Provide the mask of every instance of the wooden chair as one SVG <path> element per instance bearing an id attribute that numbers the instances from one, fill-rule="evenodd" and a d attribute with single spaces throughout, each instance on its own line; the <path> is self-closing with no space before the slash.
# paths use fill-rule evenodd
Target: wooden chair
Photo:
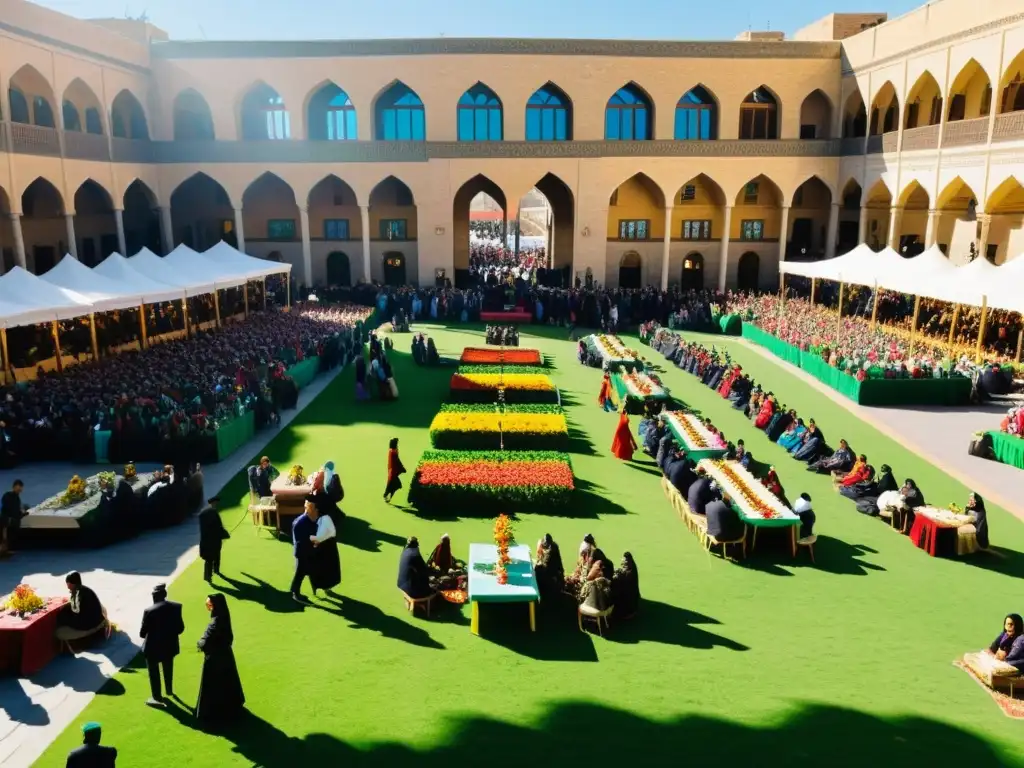
<path id="1" fill-rule="evenodd" d="M 745 559 L 747 550 L 746 541 L 747 526 L 744 525 L 743 537 L 733 540 L 720 541 L 714 536 L 706 533 L 706 527 L 703 538 L 709 557 L 713 546 L 722 545 L 722 556 L 727 559 L 727 546 L 731 544 L 736 545 L 741 545 L 743 559 Z"/>
<path id="2" fill-rule="evenodd" d="M 798 551 L 799 553 L 799 548 L 804 547 L 808 549 L 812 563 L 815 564 L 814 551 L 814 545 L 817 539 L 816 535 L 812 534 L 812 535 L 797 539 Z"/>
<path id="3" fill-rule="evenodd" d="M 402 590 L 399 590 L 404 599 L 406 608 L 409 612 L 414 614 L 417 606 L 424 607 L 426 618 L 430 619 L 430 609 L 432 601 L 436 598 L 437 593 L 433 593 L 427 597 L 419 598 L 413 598 L 408 595 Z"/>
<path id="4" fill-rule="evenodd" d="M 590 620 L 595 622 L 598 628 L 599 636 L 603 637 L 602 626 L 602 619 L 606 628 L 610 628 L 609 618 L 614 609 L 614 605 L 602 611 L 593 608 L 584 604 L 580 604 L 578 608 L 578 625 L 581 632 L 585 631 L 584 624 L 584 620 Z"/>
<path id="5" fill-rule="evenodd" d="M 251 515 L 254 528 L 257 535 L 262 530 L 272 531 L 276 538 L 280 532 L 280 518 L 277 501 L 273 496 L 260 498 L 256 496 L 254 491 L 250 491 L 250 502 L 248 508 Z"/>

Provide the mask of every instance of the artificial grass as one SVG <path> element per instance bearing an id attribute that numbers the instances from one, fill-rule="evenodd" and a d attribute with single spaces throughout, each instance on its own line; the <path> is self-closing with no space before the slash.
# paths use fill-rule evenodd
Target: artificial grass
<path id="1" fill-rule="evenodd" d="M 215 581 L 229 599 L 235 631 L 235 651 L 248 701 L 246 719 L 219 736 L 200 733 L 184 709 L 148 710 L 148 681 L 140 660 L 118 675 L 79 718 L 99 721 L 126 766 L 366 765 L 475 766 L 569 765 L 581 760 L 628 761 L 632 765 L 718 764 L 737 759 L 757 765 L 1021 765 L 1021 730 L 950 660 L 990 642 L 1008 611 L 1020 611 L 1024 533 L 1018 520 L 992 506 L 988 516 L 999 554 L 963 562 L 932 559 L 877 520 L 860 515 L 832 490 L 828 478 L 809 475 L 716 394 L 674 367 L 662 376 L 674 395 L 711 418 L 733 441 L 743 437 L 756 460 L 775 464 L 788 494 L 810 492 L 818 515 L 817 566 L 759 538 L 757 551 L 742 565 L 708 557 L 674 514 L 646 457 L 624 464 L 608 454 L 618 416 L 595 406 L 601 375 L 575 361 L 576 345 L 545 328 L 522 342 L 546 355 L 567 412 L 578 491 L 565 511 L 522 514 L 516 536 L 528 546 L 550 531 L 570 568 L 578 541 L 588 532 L 615 561 L 628 548 L 638 561 L 644 604 L 632 622 L 615 622 L 605 639 L 579 633 L 573 613 L 542 604 L 536 634 L 529 633 L 525 606 L 498 606 L 482 612 L 482 638 L 469 634 L 469 609 L 444 606 L 428 621 L 405 612 L 395 584 L 399 551 L 408 535 L 418 535 L 426 554 L 442 533 L 450 533 L 456 556 L 466 558 L 469 543 L 490 541 L 491 518 L 428 516 L 383 503 L 387 440 L 399 436 L 403 461 L 411 469 L 429 446 L 428 425 L 447 394 L 451 370 L 416 368 L 397 342 L 393 363 L 403 398 L 395 403 L 356 404 L 349 369 L 264 450 L 280 466 L 335 461 L 345 486 L 341 601 L 302 609 L 286 595 L 292 566 L 290 546 L 254 534 L 244 508 L 245 482 L 241 474 L 220 495 L 233 536 L 226 544 L 222 566 L 231 581 Z M 831 443 L 845 436 L 854 448 L 918 481 L 931 503 L 964 502 L 968 490 L 781 368 L 738 342 L 708 337 L 704 341 L 727 347 L 753 377 L 823 427 Z M 190 650 L 206 624 L 201 568 L 197 562 L 169 589 L 185 606 L 186 632 L 176 670 L 176 690 L 192 705 L 202 658 Z M 442 354 L 457 358 L 463 346 L 482 343 L 479 331 L 429 328 Z M 77 724 L 63 733 L 38 764 L 57 767 L 80 739 Z"/>

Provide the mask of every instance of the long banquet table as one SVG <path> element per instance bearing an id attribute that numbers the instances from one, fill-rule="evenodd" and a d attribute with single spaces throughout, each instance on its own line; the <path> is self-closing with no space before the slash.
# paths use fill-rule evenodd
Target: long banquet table
<path id="1" fill-rule="evenodd" d="M 535 607 L 540 598 L 529 547 L 520 543 L 509 547 L 509 555 L 512 561 L 506 568 L 509 581 L 503 585 L 498 583 L 493 571 L 497 558 L 497 548 L 494 544 L 470 543 L 468 579 L 468 598 L 472 606 L 471 632 L 479 636 L 479 606 L 481 602 L 496 603 L 528 602 L 531 631 L 536 631 Z"/>

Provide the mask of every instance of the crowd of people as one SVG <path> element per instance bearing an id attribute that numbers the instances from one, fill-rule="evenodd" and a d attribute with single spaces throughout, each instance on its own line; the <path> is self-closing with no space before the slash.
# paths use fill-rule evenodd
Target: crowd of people
<path id="1" fill-rule="evenodd" d="M 1024 406 L 1016 404 L 1009 409 L 1002 419 L 999 426 L 999 431 L 1008 434 L 1024 438 Z"/>
<path id="2" fill-rule="evenodd" d="M 499 239 L 471 240 L 469 255 L 469 271 L 472 283 L 482 285 L 495 285 L 505 283 L 510 279 L 514 280 L 519 279 L 529 282 L 533 281 L 538 269 L 547 267 L 546 249 L 542 246 L 533 248 L 520 247 L 518 251 L 503 245 Z"/>
<path id="3" fill-rule="evenodd" d="M 364 306 L 299 305 L 290 312 L 272 311 L 252 313 L 247 320 L 171 340 L 153 339 L 144 351 L 129 351 L 67 367 L 61 372 L 39 371 L 36 378 L 0 389 L 0 456 L 5 464 L 42 459 L 93 460 L 95 431 L 110 431 L 109 458 L 114 461 L 143 460 L 179 462 L 178 447 L 187 445 L 187 461 L 212 460 L 208 450 L 200 450 L 197 441 L 211 436 L 219 423 L 252 409 L 255 413 L 257 427 L 275 421 L 281 409 L 294 407 L 298 390 L 286 374 L 287 367 L 318 354 L 325 369 L 342 364 L 361 345 L 356 328 L 370 313 Z"/>

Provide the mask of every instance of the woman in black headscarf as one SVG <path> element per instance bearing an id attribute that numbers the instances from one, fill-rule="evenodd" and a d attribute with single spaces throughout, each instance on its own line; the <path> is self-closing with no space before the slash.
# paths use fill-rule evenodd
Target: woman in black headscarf
<path id="1" fill-rule="evenodd" d="M 904 505 L 903 509 L 894 513 L 894 521 L 903 533 L 909 533 L 913 525 L 915 518 L 914 509 L 926 504 L 923 494 L 912 479 L 908 478 L 900 490 Z M 898 514 L 901 519 L 895 519 Z"/>
<path id="2" fill-rule="evenodd" d="M 637 612 L 641 598 L 639 589 L 638 572 L 633 556 L 627 550 L 624 554 L 619 567 L 614 573 L 612 579 L 612 592 L 617 618 L 629 618 Z"/>
<path id="3" fill-rule="evenodd" d="M 974 524 L 976 531 L 976 538 L 978 545 L 981 549 L 989 549 L 989 532 L 987 520 L 987 514 L 983 498 L 976 492 L 971 492 L 967 504 L 967 512 L 975 517 Z"/>
<path id="4" fill-rule="evenodd" d="M 546 534 L 538 543 L 536 555 L 535 574 L 542 599 L 549 596 L 557 596 L 562 590 L 565 580 L 564 567 L 561 557 L 559 547 L 550 534 Z"/>
<path id="5" fill-rule="evenodd" d="M 204 653 L 199 694 L 195 713 L 198 720 L 206 725 L 222 723 L 238 716 L 244 705 L 245 698 L 232 649 L 233 637 L 230 614 L 224 594 L 214 593 L 208 596 L 206 603 L 212 617 L 204 634 L 197 643 L 198 649 Z"/>

